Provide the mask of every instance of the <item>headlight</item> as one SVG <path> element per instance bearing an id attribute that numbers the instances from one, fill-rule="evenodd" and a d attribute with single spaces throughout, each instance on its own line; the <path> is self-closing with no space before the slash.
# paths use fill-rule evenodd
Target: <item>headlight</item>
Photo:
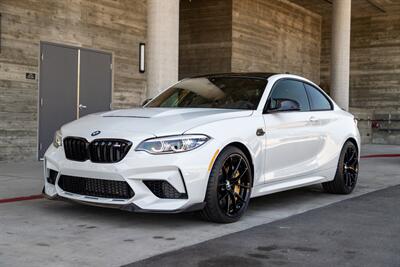
<path id="1" fill-rule="evenodd" d="M 176 136 L 173 136 L 149 139 L 142 142 L 136 147 L 135 151 L 145 151 L 152 154 L 159 154 L 176 153 L 188 151 L 195 149 L 199 147 L 208 141 L 210 137 L 203 135 L 180 135 Z"/>
<path id="2" fill-rule="evenodd" d="M 62 136 L 60 130 L 56 131 L 56 132 L 54 136 L 53 143 L 53 145 L 57 148 L 62 146 Z"/>

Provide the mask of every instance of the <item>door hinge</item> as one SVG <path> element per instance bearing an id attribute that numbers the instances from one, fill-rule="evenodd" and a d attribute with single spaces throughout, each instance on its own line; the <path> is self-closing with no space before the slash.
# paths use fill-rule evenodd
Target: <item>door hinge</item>
<path id="1" fill-rule="evenodd" d="M 41 53 L 41 60 L 42 62 L 44 58 L 44 54 L 42 53 Z"/>
<path id="2" fill-rule="evenodd" d="M 39 150 L 42 150 L 42 143 L 40 143 L 39 146 Z"/>
<path id="3" fill-rule="evenodd" d="M 111 71 L 113 68 L 113 64 L 111 62 L 110 67 Z"/>
<path id="4" fill-rule="evenodd" d="M 43 98 L 40 98 L 40 107 L 43 107 Z"/>

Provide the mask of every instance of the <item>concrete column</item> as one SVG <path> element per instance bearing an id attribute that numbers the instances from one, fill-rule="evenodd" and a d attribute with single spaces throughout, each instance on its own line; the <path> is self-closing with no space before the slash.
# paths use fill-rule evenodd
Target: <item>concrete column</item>
<path id="1" fill-rule="evenodd" d="M 331 95 L 338 105 L 348 111 L 349 105 L 349 89 L 350 67 L 350 39 L 351 17 L 351 0 L 333 0 L 332 27 L 331 63 Z"/>
<path id="2" fill-rule="evenodd" d="M 161 90 L 174 83 L 178 80 L 178 65 L 179 43 L 179 0 L 147 0 L 147 35 L 146 54 L 147 64 L 146 68 L 147 78 L 147 97 L 149 98 L 153 97 Z"/>

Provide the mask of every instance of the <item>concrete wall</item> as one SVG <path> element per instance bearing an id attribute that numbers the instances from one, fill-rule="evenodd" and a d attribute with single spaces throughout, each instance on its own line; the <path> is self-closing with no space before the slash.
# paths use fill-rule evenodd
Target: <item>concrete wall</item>
<path id="1" fill-rule="evenodd" d="M 363 108 L 373 112 L 372 131 L 372 137 L 371 142 L 378 144 L 400 144 L 400 9 L 396 12 L 389 12 L 385 13 L 381 12 L 365 17 L 354 17 L 352 20 L 351 61 L 350 84 L 350 105 L 353 107 Z"/>
<path id="2" fill-rule="evenodd" d="M 396 13 L 377 13 L 373 15 L 358 17 L 353 16 L 351 23 L 351 48 L 350 97 L 350 106 L 376 109 L 400 110 L 400 104 L 400 12 Z M 326 15 L 323 22 L 322 33 L 321 76 L 321 83 L 329 85 L 331 29 L 330 16 Z M 329 92 L 329 86 L 326 86 Z"/>
<path id="3" fill-rule="evenodd" d="M 321 32 L 321 16 L 311 12 L 303 8 L 288 1 L 282 0 L 269 1 L 259 0 L 233 0 L 232 71 L 288 72 L 304 76 L 319 84 L 320 79 L 320 54 Z"/>
<path id="4" fill-rule="evenodd" d="M 400 144 L 400 1 L 380 1 L 352 0 L 350 68 L 350 110 L 358 117 L 362 119 L 360 130 L 363 137 L 363 142 L 390 144 Z M 330 1 L 310 0 L 290 0 L 293 2 L 321 15 L 322 19 L 321 60 L 321 85 L 329 94 L 330 74 L 331 34 L 331 23 L 332 5 Z"/>
<path id="5" fill-rule="evenodd" d="M 25 80 L 25 72 L 38 73 L 39 44 L 41 40 L 109 51 L 114 53 L 114 92 L 113 99 L 114 107 L 126 107 L 139 105 L 145 97 L 145 75 L 138 72 L 138 43 L 145 41 L 146 33 L 146 0 L 91 1 L 87 0 L 58 1 L 46 0 L 40 1 L 18 0 L 0 0 L 0 9 L 2 19 L 0 65 L 0 161 L 22 158 L 35 159 L 37 151 L 37 110 L 38 80 Z"/>
<path id="6" fill-rule="evenodd" d="M 400 8 L 382 12 L 378 11 L 358 14 L 354 7 L 351 23 L 350 93 L 350 106 L 356 115 L 362 118 L 364 114 L 371 114 L 370 121 L 361 128 L 364 143 L 391 144 L 400 144 Z M 322 31 L 321 66 L 321 83 L 329 93 L 330 75 L 330 68 L 331 20 L 330 13 L 325 13 L 323 21 Z M 374 124 L 377 128 L 371 129 Z"/>
<path id="7" fill-rule="evenodd" d="M 379 14 L 367 17 L 353 18 L 352 23 L 351 65 L 351 106 L 377 109 L 400 110 L 400 12 L 393 14 Z"/>
<path id="8" fill-rule="evenodd" d="M 316 14 L 284 0 L 267 1 L 261 0 L 181 0 L 180 23 L 180 78 L 201 74 L 217 72 L 250 72 L 254 71 L 265 72 L 289 72 L 305 76 L 318 83 L 320 75 L 320 65 L 321 17 Z"/>
<path id="9" fill-rule="evenodd" d="M 221 72 L 231 72 L 232 42 L 232 0 L 181 0 L 180 5 L 180 23 L 179 68 L 179 77 L 182 78 L 202 74 Z"/>

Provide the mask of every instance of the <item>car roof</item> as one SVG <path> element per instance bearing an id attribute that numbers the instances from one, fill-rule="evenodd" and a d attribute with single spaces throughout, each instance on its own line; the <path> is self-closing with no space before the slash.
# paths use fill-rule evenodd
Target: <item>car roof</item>
<path id="1" fill-rule="evenodd" d="M 272 76 L 275 75 L 280 74 L 278 73 L 257 72 L 249 72 L 237 73 L 233 72 L 231 73 L 222 73 L 210 74 L 200 75 L 192 77 L 191 78 L 211 78 L 218 77 L 234 77 L 261 78 L 267 79 Z"/>

